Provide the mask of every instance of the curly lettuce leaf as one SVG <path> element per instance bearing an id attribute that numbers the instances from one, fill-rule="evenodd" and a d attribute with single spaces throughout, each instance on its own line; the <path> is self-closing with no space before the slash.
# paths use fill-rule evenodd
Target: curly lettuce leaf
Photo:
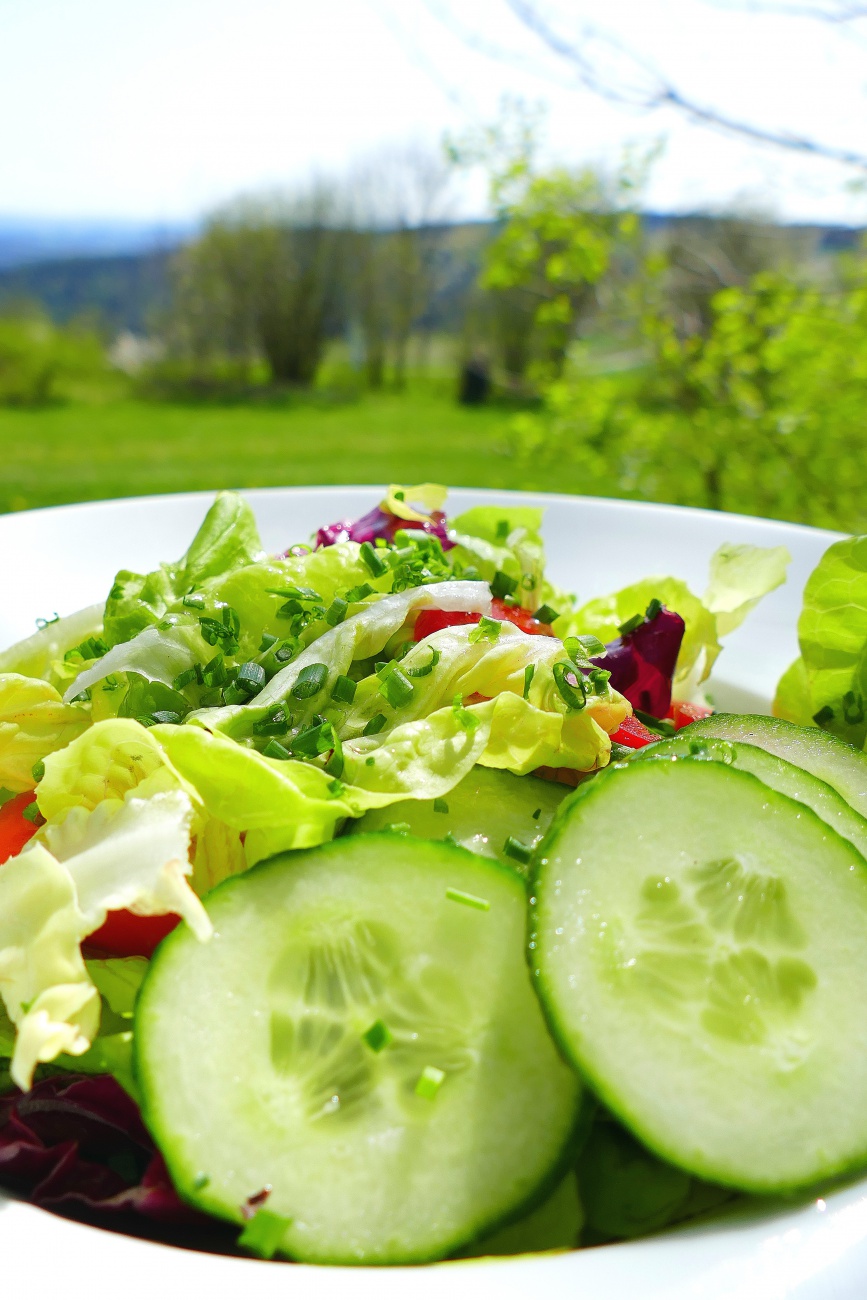
<path id="1" fill-rule="evenodd" d="M 37 804 L 40 812 L 50 822 L 59 821 L 74 807 L 92 811 L 105 799 L 122 800 L 132 792 L 141 800 L 161 791 L 183 789 L 189 795 L 194 795 L 192 788 L 185 785 L 151 730 L 133 720 L 120 718 L 97 722 L 84 734 L 45 760 L 45 771 L 37 790 Z"/>
<path id="2" fill-rule="evenodd" d="M 59 1054 L 80 1055 L 88 1048 L 99 1027 L 99 996 L 88 975 L 79 947 L 87 925 L 79 908 L 71 875 L 42 844 L 37 844 L 0 866 L 0 994 L 16 1033 L 10 1070 L 13 1081 L 24 1090 L 29 1089 L 37 1063 L 54 1060 Z"/>
<path id="3" fill-rule="evenodd" d="M 830 545 L 805 585 L 803 609 L 797 626 L 802 659 L 785 674 L 778 689 L 775 711 L 791 719 L 793 714 L 809 718 L 841 738 L 863 749 L 867 735 L 867 586 L 867 536 L 856 536 Z"/>
<path id="4" fill-rule="evenodd" d="M 0 786 L 14 792 L 29 790 L 36 784 L 33 774 L 34 765 L 79 736 L 90 726 L 90 715 L 83 709 L 64 704 L 55 688 L 46 681 L 27 677 L 14 673 L 0 674 Z"/>
<path id="5" fill-rule="evenodd" d="M 184 791 L 159 792 L 148 798 L 104 799 L 91 811 L 77 805 L 59 821 L 46 823 L 20 854 L 0 866 L 0 994 L 17 1032 L 10 1071 L 19 1087 L 29 1088 L 36 1065 L 64 1055 L 79 1057 L 90 1049 L 100 1025 L 100 1001 L 97 987 L 81 956 L 80 943 L 104 923 L 108 912 L 125 908 L 143 915 L 174 913 L 183 917 L 201 941 L 210 937 L 212 927 L 201 903 L 185 878 L 192 868 L 187 856 L 194 808 Z M 122 996 L 116 980 L 110 992 L 117 1002 Z"/>
<path id="6" fill-rule="evenodd" d="M 168 608 L 185 594 L 209 579 L 250 564 L 261 557 L 263 552 L 252 509 L 237 492 L 221 492 L 216 498 L 186 553 L 179 561 L 160 565 L 156 570 L 144 575 L 125 570 L 118 572 L 106 602 L 103 635 L 109 646 L 130 640 L 145 628 L 160 621 Z"/>
<path id="7" fill-rule="evenodd" d="M 738 627 L 761 597 L 782 583 L 791 557 L 784 547 L 766 548 L 743 545 L 724 544 L 711 556 L 709 585 L 702 600 L 693 594 L 683 581 L 669 576 L 646 578 L 610 595 L 591 600 L 567 617 L 556 621 L 553 628 L 560 637 L 590 633 L 606 644 L 618 637 L 620 626 L 636 615 L 642 615 L 655 598 L 684 619 L 685 631 L 674 675 L 673 697 L 680 700 L 691 698 L 701 683 L 707 679 L 722 648 L 720 638 Z"/>
<path id="8" fill-rule="evenodd" d="M 328 699 L 337 677 L 346 674 L 354 662 L 371 658 L 381 652 L 387 644 L 419 610 L 426 608 L 485 614 L 490 613 L 491 597 L 487 584 L 481 582 L 451 581 L 412 588 L 385 596 L 322 635 L 272 678 L 252 703 L 198 711 L 190 715 L 188 722 L 198 724 L 212 731 L 222 731 L 235 739 L 248 738 L 255 724 L 263 719 L 272 708 L 287 701 L 303 670 L 315 664 L 324 664 L 327 671 L 321 691 L 304 699 L 292 698 L 291 711 L 297 724 L 314 715 Z"/>
<path id="9" fill-rule="evenodd" d="M 429 521 L 435 512 L 443 510 L 449 489 L 441 484 L 427 483 L 409 486 L 396 484 L 390 484 L 386 496 L 381 503 L 381 509 L 404 521 L 421 522 Z M 423 507 L 422 511 L 415 507 Z"/>
<path id="10" fill-rule="evenodd" d="M 65 682 L 67 674 L 61 668 L 64 655 L 89 637 L 99 635 L 102 631 L 104 606 L 100 603 L 47 623 L 33 634 L 0 652 L 0 673 L 14 673 L 33 678 L 42 678 L 57 686 Z"/>
<path id="11" fill-rule="evenodd" d="M 544 548 L 540 532 L 543 512 L 540 508 L 510 505 L 473 507 L 454 519 L 449 529 L 449 537 L 456 544 L 449 556 L 451 563 L 476 568 L 489 583 L 498 570 L 517 583 L 514 594 L 524 607 L 533 610 L 547 603 L 562 614 L 573 607 L 574 598 L 552 586 L 544 577 Z"/>

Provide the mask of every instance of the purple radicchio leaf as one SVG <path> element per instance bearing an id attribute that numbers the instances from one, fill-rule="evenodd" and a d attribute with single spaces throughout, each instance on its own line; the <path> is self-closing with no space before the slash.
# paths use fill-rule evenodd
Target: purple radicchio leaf
<path id="1" fill-rule="evenodd" d="M 316 549 L 349 540 L 359 543 L 373 542 L 380 537 L 391 543 L 396 532 L 400 530 L 424 532 L 439 539 L 444 550 L 451 549 L 454 544 L 448 537 L 446 529 L 446 514 L 441 511 L 433 511 L 429 519 L 418 521 L 402 519 L 377 505 L 366 514 L 354 522 L 342 521 L 319 529 L 316 538 Z"/>
<path id="2" fill-rule="evenodd" d="M 41 1206 L 99 1222 L 120 1215 L 133 1215 L 168 1224 L 200 1225 L 210 1221 L 181 1201 L 174 1189 L 162 1159 L 142 1123 L 138 1107 L 111 1076 L 53 1075 L 37 1083 L 27 1094 L 16 1092 L 0 1098 L 0 1184 Z"/>
<path id="3" fill-rule="evenodd" d="M 610 685 L 624 696 L 634 708 L 658 718 L 665 718 L 671 707 L 672 685 L 675 668 L 685 629 L 684 619 L 676 613 L 662 606 L 652 619 L 647 617 L 634 629 L 608 644 L 604 655 L 594 658 L 592 664 L 611 672 Z"/>

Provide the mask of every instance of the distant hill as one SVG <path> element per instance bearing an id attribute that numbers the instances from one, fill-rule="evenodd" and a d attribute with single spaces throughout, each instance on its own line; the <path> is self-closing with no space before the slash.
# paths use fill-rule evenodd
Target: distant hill
<path id="1" fill-rule="evenodd" d="M 0 271 L 0 308 L 23 300 L 40 303 L 55 321 L 62 324 L 80 316 L 91 316 L 110 333 L 129 330 L 137 334 L 147 334 L 152 326 L 154 316 L 167 304 L 169 251 L 139 255 L 87 257 L 83 256 L 39 262 Z"/>
<path id="2" fill-rule="evenodd" d="M 152 331 L 155 317 L 169 302 L 168 268 L 173 252 L 194 233 L 194 226 L 157 227 L 143 223 L 95 222 L 26 222 L 0 218 L 0 308 L 23 299 L 39 302 L 59 324 L 84 315 L 95 316 L 111 334 L 126 330 L 142 335 Z M 483 249 L 494 231 L 493 222 L 479 221 L 429 228 L 422 233 L 433 254 L 434 284 L 423 322 L 424 328 L 452 330 L 460 327 L 465 293 L 476 277 Z M 857 247 L 865 231 L 849 227 L 782 226 L 770 228 L 803 257 L 819 257 Z M 651 236 L 707 229 L 714 219 L 703 216 L 646 213 L 644 218 Z"/>
<path id="3" fill-rule="evenodd" d="M 0 269 L 50 260 L 67 259 L 75 257 L 103 257 L 148 254 L 174 247 L 195 233 L 195 223 L 158 223 L 135 221 L 4 217 L 0 214 Z"/>

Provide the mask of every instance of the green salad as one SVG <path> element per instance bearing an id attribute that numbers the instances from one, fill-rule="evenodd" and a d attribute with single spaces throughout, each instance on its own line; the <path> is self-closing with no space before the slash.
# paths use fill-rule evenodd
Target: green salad
<path id="1" fill-rule="evenodd" d="M 184 556 L 145 575 L 120 569 L 104 603 L 49 622 L 0 655 L 0 1185 L 49 1209 L 166 1240 L 290 1261 L 382 1265 L 563 1249 L 634 1238 L 754 1195 L 800 1195 L 867 1164 L 867 768 L 863 678 L 867 661 L 867 538 L 833 545 L 806 587 L 800 658 L 781 680 L 774 717 L 714 713 L 704 687 L 725 638 L 786 575 L 786 549 L 725 544 L 715 553 L 701 598 L 675 576 L 655 576 L 584 604 L 546 579 L 539 510 L 504 503 L 446 517 L 444 487 L 395 487 L 360 520 L 334 522 L 275 556 L 264 553 L 251 509 L 237 493 L 219 494 Z"/>

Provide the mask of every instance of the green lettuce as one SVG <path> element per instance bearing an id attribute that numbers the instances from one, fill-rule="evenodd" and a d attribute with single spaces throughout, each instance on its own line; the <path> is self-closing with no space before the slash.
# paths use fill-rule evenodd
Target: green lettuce
<path id="1" fill-rule="evenodd" d="M 98 990 L 81 956 L 80 943 L 103 924 L 109 911 L 128 909 L 144 915 L 177 914 L 183 917 L 201 941 L 210 937 L 211 926 L 203 906 L 186 879 L 191 870 L 189 846 L 194 806 L 182 790 L 167 790 L 142 799 L 129 792 L 123 799 L 107 797 L 90 809 L 73 805 L 59 820 L 48 821 L 17 856 L 0 865 L 0 993 L 16 1032 L 11 1077 L 24 1090 L 30 1086 L 36 1066 L 64 1055 L 79 1057 L 90 1049 L 101 1022 Z"/>
<path id="2" fill-rule="evenodd" d="M 867 697 L 867 536 L 847 538 L 830 546 L 807 581 L 798 629 L 801 657 L 785 673 L 779 685 L 773 711 L 779 716 L 808 725 L 813 721 L 845 740 L 863 749 L 867 735 L 865 704 Z"/>
<path id="3" fill-rule="evenodd" d="M 85 710 L 63 703 L 56 689 L 46 681 L 27 677 L 14 673 L 0 674 L 0 787 L 16 792 L 32 789 L 36 783 L 33 773 L 34 766 L 55 751 L 60 750 L 89 727 L 91 718 Z"/>
<path id="4" fill-rule="evenodd" d="M 423 608 L 486 614 L 490 612 L 491 598 L 487 584 L 476 581 L 453 581 L 412 588 L 385 596 L 323 634 L 273 677 L 251 703 L 204 710 L 190 715 L 188 722 L 196 723 L 212 731 L 221 731 L 235 739 L 246 739 L 253 735 L 253 727 L 276 706 L 285 704 L 291 697 L 290 710 L 297 726 L 316 714 L 330 695 L 337 677 L 346 674 L 355 662 L 370 659 L 384 650 L 389 641 Z M 316 664 L 323 664 L 327 671 L 320 691 L 303 699 L 293 697 L 292 692 L 302 672 Z"/>
<path id="5" fill-rule="evenodd" d="M 682 580 L 671 577 L 657 577 L 644 579 L 610 595 L 591 600 L 572 614 L 555 622 L 554 631 L 561 637 L 590 633 L 606 644 L 618 637 L 620 626 L 638 613 L 642 616 L 652 600 L 657 599 L 684 619 L 685 631 L 675 671 L 673 695 L 675 699 L 687 700 L 698 694 L 698 686 L 707 679 L 722 648 L 719 639 L 738 627 L 760 598 L 784 582 L 791 557 L 785 547 L 764 548 L 747 545 L 724 544 L 711 556 L 708 586 L 702 598 L 696 597 Z"/>
<path id="6" fill-rule="evenodd" d="M 209 579 L 250 564 L 262 556 L 263 552 L 252 509 L 237 493 L 223 492 L 218 495 L 184 556 L 175 563 L 163 564 L 145 576 L 124 569 L 117 574 L 105 606 L 103 635 L 109 646 L 129 640 L 145 628 L 160 621 L 168 608 L 185 595 Z"/>
<path id="7" fill-rule="evenodd" d="M 133 1039 L 132 1024 L 136 997 L 149 965 L 148 959 L 139 957 L 88 959 L 85 964 L 87 972 L 101 999 L 99 1031 L 88 1049 L 77 1057 L 61 1055 L 56 1058 L 55 1065 L 80 1073 L 113 1075 L 134 1100 L 140 1100 L 133 1067 Z"/>
<path id="8" fill-rule="evenodd" d="M 88 638 L 102 634 L 103 605 L 100 603 L 46 623 L 31 636 L 14 644 L 0 654 L 0 674 L 13 673 L 32 678 L 42 678 L 57 686 L 67 681 L 68 674 L 63 665 L 63 656 Z"/>
<path id="9" fill-rule="evenodd" d="M 510 505 L 473 507 L 450 521 L 449 535 L 456 545 L 449 553 L 450 562 L 456 566 L 475 568 L 490 583 L 499 570 L 516 584 L 513 594 L 522 606 L 533 611 L 547 603 L 562 614 L 572 608 L 574 598 L 552 586 L 544 577 L 544 549 L 541 533 L 543 512 L 540 508 Z"/>

